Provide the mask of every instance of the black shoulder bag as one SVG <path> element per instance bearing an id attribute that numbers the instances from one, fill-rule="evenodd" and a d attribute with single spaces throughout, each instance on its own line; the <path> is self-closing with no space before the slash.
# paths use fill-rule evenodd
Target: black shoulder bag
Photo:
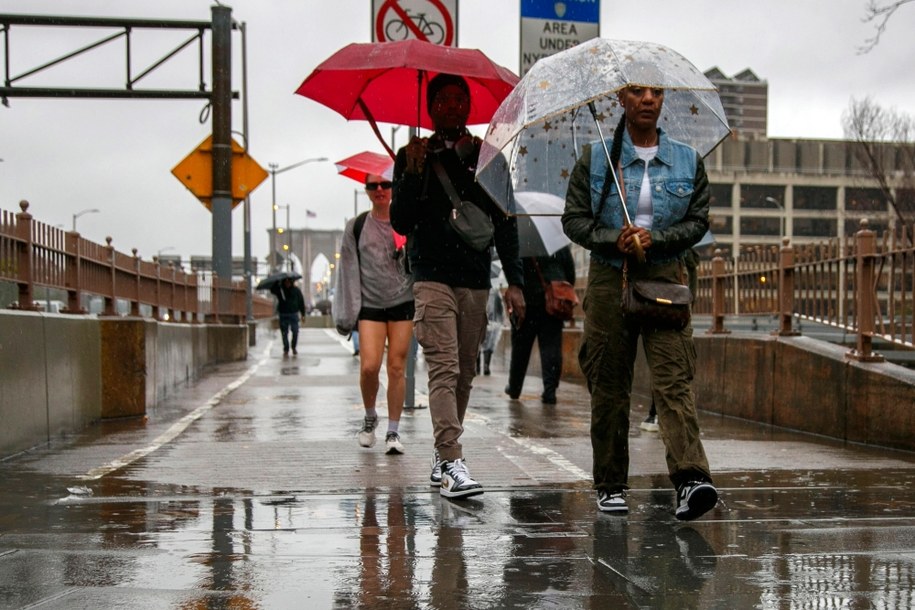
<path id="1" fill-rule="evenodd" d="M 449 221 L 452 227 L 465 243 L 473 249 L 481 252 L 487 249 L 492 241 L 495 228 L 490 216 L 473 202 L 461 200 L 453 186 L 447 173 L 439 160 L 433 157 L 431 161 L 434 171 L 447 194 L 453 207 L 452 212 L 449 216 Z"/>

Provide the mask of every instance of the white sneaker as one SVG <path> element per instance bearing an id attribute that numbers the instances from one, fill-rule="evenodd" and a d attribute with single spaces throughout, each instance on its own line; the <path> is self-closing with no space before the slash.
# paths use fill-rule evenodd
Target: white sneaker
<path id="1" fill-rule="evenodd" d="M 368 448 L 373 447 L 376 441 L 375 436 L 375 428 L 377 424 L 377 416 L 375 417 L 365 417 L 362 430 L 358 434 L 358 439 L 360 446 Z"/>
<path id="2" fill-rule="evenodd" d="M 397 432 L 388 432 L 385 441 L 387 454 L 401 454 L 405 453 L 405 449 Z"/>

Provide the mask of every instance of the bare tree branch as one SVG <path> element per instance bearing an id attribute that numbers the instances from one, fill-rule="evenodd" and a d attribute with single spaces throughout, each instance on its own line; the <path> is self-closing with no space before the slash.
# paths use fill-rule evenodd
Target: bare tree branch
<path id="1" fill-rule="evenodd" d="M 915 205 L 912 200 L 912 194 L 915 190 L 915 142 L 912 138 L 915 133 L 915 119 L 892 108 L 883 108 L 868 97 L 861 100 L 852 99 L 842 119 L 845 136 L 855 157 L 867 173 L 868 178 L 874 180 L 893 210 L 899 222 L 904 225 L 915 217 Z"/>
<path id="2" fill-rule="evenodd" d="M 868 0 L 865 10 L 865 17 L 861 20 L 865 23 L 874 23 L 875 33 L 872 37 L 866 39 L 864 45 L 858 47 L 858 54 L 866 54 L 876 47 L 886 29 L 888 22 L 895 12 L 903 5 L 913 1 L 914 0 L 895 0 L 888 2 L 884 0 Z"/>

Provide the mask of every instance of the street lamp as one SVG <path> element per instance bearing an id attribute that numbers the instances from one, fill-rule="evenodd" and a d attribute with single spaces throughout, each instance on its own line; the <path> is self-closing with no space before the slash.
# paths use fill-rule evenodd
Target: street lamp
<path id="1" fill-rule="evenodd" d="M 93 213 L 100 213 L 100 209 L 91 208 L 93 209 L 86 209 L 72 215 L 72 232 L 76 233 L 76 222 L 79 217 L 86 214 Z"/>
<path id="2" fill-rule="evenodd" d="M 276 265 L 276 246 L 275 237 L 277 232 L 276 219 L 276 211 L 279 207 L 276 203 L 276 192 L 275 179 L 276 175 L 312 162 L 324 162 L 329 160 L 325 157 L 320 157 L 316 158 L 310 158 L 281 168 L 277 163 L 268 163 L 269 171 L 271 175 L 272 201 L 273 216 L 272 217 L 272 229 L 270 245 L 271 251 L 270 256 L 272 270 Z"/>
<path id="3" fill-rule="evenodd" d="M 781 203 L 776 199 L 772 197 L 765 197 L 765 201 L 773 204 L 781 211 L 780 220 L 780 237 L 779 242 L 781 242 L 781 238 L 785 237 L 785 209 Z"/>
<path id="4" fill-rule="evenodd" d="M 279 209 L 286 209 L 286 222 L 285 229 L 281 228 L 275 228 L 274 233 L 277 234 L 285 234 L 283 249 L 286 254 L 287 262 L 287 270 L 292 272 L 291 250 L 292 246 L 291 242 L 290 221 L 290 212 L 291 205 L 274 205 L 274 225 L 275 223 L 276 211 Z"/>

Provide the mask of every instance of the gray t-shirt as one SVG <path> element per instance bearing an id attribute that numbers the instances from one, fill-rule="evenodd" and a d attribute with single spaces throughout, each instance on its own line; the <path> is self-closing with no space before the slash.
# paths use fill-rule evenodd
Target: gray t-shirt
<path id="1" fill-rule="evenodd" d="M 412 283 L 412 276 L 405 271 L 406 252 L 402 249 L 397 253 L 394 247 L 393 230 L 389 221 L 382 221 L 375 218 L 369 213 L 361 232 L 358 244 L 361 276 L 361 289 L 362 307 L 379 309 L 392 307 L 413 300 Z"/>

